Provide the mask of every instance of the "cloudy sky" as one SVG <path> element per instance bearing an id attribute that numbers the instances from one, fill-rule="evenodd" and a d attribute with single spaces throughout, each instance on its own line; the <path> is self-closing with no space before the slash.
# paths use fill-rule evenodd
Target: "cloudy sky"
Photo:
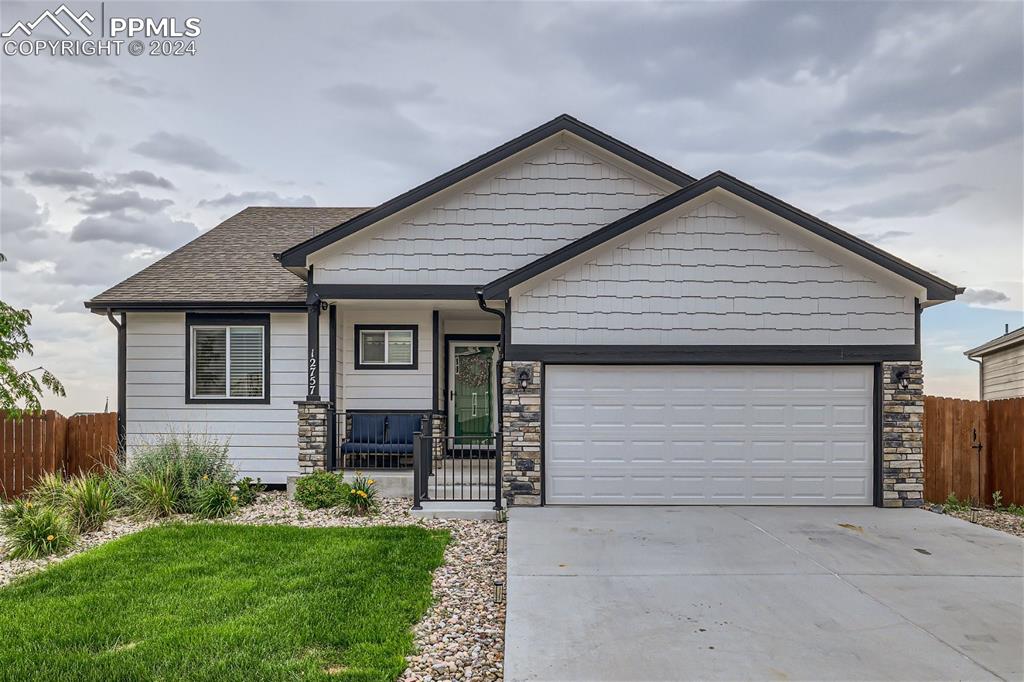
<path id="1" fill-rule="evenodd" d="M 116 405 L 116 338 L 111 324 L 81 306 L 90 298 L 247 205 L 369 206 L 379 203 L 565 111 L 696 176 L 723 169 L 970 290 L 961 300 L 923 313 L 926 386 L 930 393 L 975 397 L 978 372 L 961 351 L 1024 323 L 1022 219 L 1022 3 L 838 3 L 496 4 L 106 2 L 106 16 L 198 16 L 203 21 L 195 57 L 0 57 L 0 175 L 2 183 L 1 249 L 9 258 L 0 275 L 3 301 L 32 309 L 36 359 L 64 379 L 69 397 L 44 403 L 67 413 Z M 19 19 L 32 19 L 49 5 L 0 4 L 3 31 Z M 73 9 L 99 12 L 98 3 L 68 2 Z"/>

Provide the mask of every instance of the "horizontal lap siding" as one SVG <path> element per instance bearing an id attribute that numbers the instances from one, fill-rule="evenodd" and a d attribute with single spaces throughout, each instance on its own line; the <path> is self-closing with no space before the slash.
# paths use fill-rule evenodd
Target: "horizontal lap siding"
<path id="1" fill-rule="evenodd" d="M 156 442 L 169 435 L 192 434 L 228 444 L 230 458 L 240 476 L 257 476 L 270 483 L 284 483 L 287 476 L 297 474 L 297 426 L 295 401 L 306 397 L 307 316 L 301 313 L 277 313 L 271 315 L 271 400 L 269 405 L 255 404 L 185 404 L 185 325 L 183 313 L 129 313 L 127 353 L 127 436 L 130 450 L 143 444 Z M 325 399 L 328 377 L 328 315 L 321 314 L 321 385 Z"/>
<path id="2" fill-rule="evenodd" d="M 432 364 L 432 310 L 424 308 L 401 310 L 384 310 L 380 311 L 342 308 L 338 315 L 340 328 L 338 332 L 343 350 L 340 359 L 343 410 L 430 410 L 432 406 L 431 393 L 433 377 Z M 354 325 L 375 325 L 416 325 L 418 329 L 418 365 L 416 369 L 355 369 L 354 362 L 355 346 Z"/>
<path id="3" fill-rule="evenodd" d="M 513 344 L 914 344 L 915 303 L 913 298 L 887 288 L 864 274 L 813 251 L 809 246 L 716 203 L 707 203 L 686 216 L 669 217 L 616 246 L 605 248 L 554 276 L 513 296 Z"/>
<path id="4" fill-rule="evenodd" d="M 344 241 L 344 249 L 330 250 L 314 260 L 318 282 L 341 284 L 480 284 L 528 263 L 662 197 L 664 192 L 574 146 L 562 142 L 552 143 L 524 162 L 516 163 L 427 205 L 406 217 L 377 226 L 365 234 Z"/>
<path id="5" fill-rule="evenodd" d="M 984 357 L 982 367 L 984 394 L 981 398 L 989 400 L 1024 396 L 1024 345 L 993 353 Z"/>

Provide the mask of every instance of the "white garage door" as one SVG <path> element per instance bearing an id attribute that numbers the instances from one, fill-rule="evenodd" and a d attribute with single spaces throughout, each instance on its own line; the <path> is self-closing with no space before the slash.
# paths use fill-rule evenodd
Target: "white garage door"
<path id="1" fill-rule="evenodd" d="M 732 504 L 863 505 L 872 504 L 873 437 L 873 368 L 850 366 L 548 366 L 545 378 L 545 479 L 547 504 Z"/>

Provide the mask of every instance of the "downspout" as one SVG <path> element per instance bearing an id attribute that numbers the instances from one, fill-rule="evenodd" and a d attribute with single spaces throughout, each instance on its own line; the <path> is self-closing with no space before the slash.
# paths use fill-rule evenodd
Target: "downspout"
<path id="1" fill-rule="evenodd" d="M 983 358 L 976 358 L 969 356 L 967 356 L 969 360 L 978 364 L 979 368 L 979 400 L 984 400 L 984 383 L 983 362 Z"/>
<path id="2" fill-rule="evenodd" d="M 117 363 L 118 381 L 117 379 L 118 389 L 117 445 L 119 458 L 123 460 L 126 450 L 126 356 L 127 344 L 126 329 L 127 323 L 125 314 L 121 313 L 119 323 L 114 317 L 113 310 L 107 309 L 107 319 L 117 328 L 118 338 L 118 359 Z"/>
<path id="3" fill-rule="evenodd" d="M 497 349 L 496 378 L 499 401 L 497 413 L 497 442 L 498 446 L 495 456 L 496 471 L 495 476 L 495 510 L 500 510 L 502 505 L 500 499 L 502 491 L 501 472 L 501 464 L 504 456 L 503 439 L 503 419 L 504 405 L 502 379 L 503 375 L 504 350 L 506 334 L 506 315 L 504 311 L 488 307 L 485 302 L 482 288 L 477 288 L 475 292 L 479 308 L 483 311 L 497 316 L 500 320 L 500 328 Z"/>

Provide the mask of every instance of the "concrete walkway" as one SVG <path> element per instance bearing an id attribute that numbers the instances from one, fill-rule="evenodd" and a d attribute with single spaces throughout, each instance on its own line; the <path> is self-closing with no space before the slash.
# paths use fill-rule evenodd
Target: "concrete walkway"
<path id="1" fill-rule="evenodd" d="M 505 680 L 933 680 L 1022 679 L 1024 653 L 1024 541 L 1003 533 L 925 511 L 866 508 L 692 507 L 551 507 L 510 510 Z"/>

